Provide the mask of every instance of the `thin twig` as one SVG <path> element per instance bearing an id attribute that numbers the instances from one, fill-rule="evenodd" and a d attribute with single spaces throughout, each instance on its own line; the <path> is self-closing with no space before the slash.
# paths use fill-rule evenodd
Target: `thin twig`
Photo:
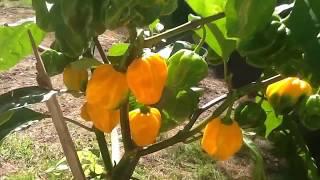
<path id="1" fill-rule="evenodd" d="M 102 59 L 102 61 L 106 64 L 110 64 L 110 63 L 106 55 L 107 54 L 105 54 L 100 42 L 96 36 L 94 39 L 94 42 Z"/>
<path id="2" fill-rule="evenodd" d="M 176 27 L 168 30 L 162 33 L 160 33 L 156 35 L 145 39 L 144 42 L 144 47 L 149 48 L 161 41 L 163 39 L 165 39 L 173 37 L 180 34 L 181 33 L 194 29 L 200 26 L 225 17 L 225 16 L 224 12 L 221 12 L 214 15 L 203 18 L 198 20 L 190 21 L 186 23 Z"/>
<path id="3" fill-rule="evenodd" d="M 83 171 L 73 142 L 67 126 L 64 120 L 63 114 L 57 99 L 54 94 L 46 103 L 49 111 L 52 117 L 52 120 L 55 127 L 65 155 L 68 163 L 70 167 L 72 173 L 75 179 L 85 180 L 84 172 Z M 45 69 L 43 62 L 39 53 L 36 46 L 35 41 L 30 30 L 28 30 L 28 33 L 31 43 L 34 54 L 37 61 L 36 64 L 36 68 L 38 72 L 37 79 L 39 86 L 51 89 L 53 88 L 50 78 Z"/>
<path id="4" fill-rule="evenodd" d="M 82 128 L 88 130 L 86 131 L 93 132 L 94 131 L 92 127 L 89 127 L 76 121 L 66 117 L 64 117 L 64 120 L 68 122 L 73 123 L 73 124 L 78 126 Z"/>
<path id="5" fill-rule="evenodd" d="M 184 128 L 183 130 L 186 131 L 190 130 L 195 123 L 196 121 L 202 113 L 209 109 L 213 106 L 217 104 L 226 99 L 227 95 L 228 94 L 223 94 L 225 95 L 222 95 L 210 101 L 194 112 L 191 117 L 189 122 L 188 123 Z"/>

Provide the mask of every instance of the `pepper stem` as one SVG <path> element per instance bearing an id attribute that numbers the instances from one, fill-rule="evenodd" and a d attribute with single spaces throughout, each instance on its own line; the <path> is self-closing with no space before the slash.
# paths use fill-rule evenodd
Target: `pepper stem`
<path id="1" fill-rule="evenodd" d="M 231 114 L 233 105 L 233 103 L 231 103 L 228 108 L 227 112 L 224 118 L 222 118 L 222 123 L 227 125 L 231 125 L 233 123 L 231 117 L 230 118 Z"/>
<path id="2" fill-rule="evenodd" d="M 150 113 L 150 108 L 147 106 L 142 106 L 139 108 L 141 113 L 146 114 Z"/>

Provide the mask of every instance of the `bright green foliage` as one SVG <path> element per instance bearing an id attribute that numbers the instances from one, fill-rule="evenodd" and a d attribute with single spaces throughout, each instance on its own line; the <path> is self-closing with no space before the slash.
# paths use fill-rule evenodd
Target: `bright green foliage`
<path id="1" fill-rule="evenodd" d="M 228 0 L 226 6 L 225 10 L 226 16 L 226 23 L 228 35 L 230 37 L 235 37 L 240 38 L 241 41 L 246 40 L 252 37 L 255 33 L 263 30 L 270 20 L 276 4 L 276 0 L 270 0 L 266 1 L 262 0 Z"/>
<path id="2" fill-rule="evenodd" d="M 30 30 L 34 38 L 37 46 L 43 40 L 45 33 L 39 29 L 39 27 L 31 21 L 24 21 L 24 22 L 8 26 L 0 26 L 0 71 L 9 69 L 15 65 L 25 57 L 30 54 L 32 54 L 32 49 L 31 45 L 27 31 Z"/>
<path id="3" fill-rule="evenodd" d="M 225 60 L 227 60 L 227 59 L 231 53 L 235 48 L 236 44 L 236 41 L 228 38 L 227 35 L 226 22 L 226 18 L 222 18 L 222 19 L 216 21 L 205 25 L 206 31 L 207 33 L 205 41 L 209 46 L 211 48 L 221 57 Z M 203 17 L 205 17 L 221 12 L 223 12 L 225 8 L 226 0 L 214 0 L 216 1 L 208 0 L 187 0 L 187 2 L 192 9 L 199 15 Z M 196 34 L 201 37 L 203 33 L 201 28 L 200 30 L 196 30 Z"/>

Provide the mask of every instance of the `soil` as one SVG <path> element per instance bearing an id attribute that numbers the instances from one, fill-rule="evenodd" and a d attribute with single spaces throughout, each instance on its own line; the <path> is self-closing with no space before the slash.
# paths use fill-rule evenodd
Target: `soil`
<path id="1" fill-rule="evenodd" d="M 0 94 L 4 93 L 17 88 L 37 85 L 36 80 L 35 60 L 33 56 L 28 56 L 15 66 L 8 71 L 0 73 Z M 29 136 L 38 144 L 50 144 L 50 148 L 54 151 L 62 154 L 61 147 L 54 127 L 50 119 L 45 119 L 26 128 L 18 132 L 19 133 L 27 134 Z M 238 155 L 227 161 L 217 163 L 218 168 L 226 174 L 231 179 L 251 179 L 250 174 L 252 166 L 245 151 L 238 153 Z M 209 76 L 200 83 L 205 92 L 200 104 L 202 104 L 227 92 L 226 88 L 221 80 L 215 78 L 212 71 L 210 71 Z M 59 102 L 63 111 L 64 116 L 75 120 L 84 123 L 79 116 L 79 109 L 83 102 L 83 98 L 75 98 L 69 94 L 64 94 L 58 97 Z M 29 8 L 12 8 L 0 7 L 0 24 L 7 23 L 12 23 L 22 18 L 33 17 L 33 11 Z M 69 130 L 74 140 L 77 144 L 77 148 L 81 147 L 78 143 L 83 143 L 92 142 L 94 138 L 93 135 L 82 129 L 76 126 L 69 124 Z M 123 29 L 115 32 L 107 32 L 102 35 L 100 39 L 104 48 L 108 48 L 111 44 L 122 40 L 124 32 Z M 0 177 L 10 173 L 19 171 L 21 167 L 19 164 L 15 164 L 15 162 L 3 162 L 0 156 Z M 164 159 L 166 151 L 160 151 L 144 158 L 140 161 L 153 167 L 157 167 L 160 161 Z M 64 88 L 61 75 L 52 77 L 52 81 L 55 87 L 54 88 L 60 89 Z M 35 110 L 48 113 L 45 104 L 38 104 L 31 107 Z M 43 46 L 48 46 L 52 40 L 52 35 L 43 42 Z M 266 157 L 270 161 L 270 165 L 275 163 L 276 159 L 268 154 Z M 271 147 L 267 144 L 265 150 Z"/>

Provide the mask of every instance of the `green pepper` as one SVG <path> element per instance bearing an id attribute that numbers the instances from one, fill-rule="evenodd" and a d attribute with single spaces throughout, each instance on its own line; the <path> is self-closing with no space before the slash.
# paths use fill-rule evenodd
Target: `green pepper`
<path id="1" fill-rule="evenodd" d="M 266 119 L 267 115 L 263 108 L 258 104 L 254 102 L 248 101 L 242 103 L 235 109 L 234 114 L 234 118 L 238 123 L 240 126 L 251 127 L 255 127 L 263 123 Z"/>
<path id="2" fill-rule="evenodd" d="M 190 50 L 184 49 L 178 51 L 168 59 L 168 77 L 166 85 L 168 88 L 179 90 L 189 88 L 193 86 L 196 86 L 201 80 L 207 76 L 208 72 L 208 66 L 206 62 L 201 56 L 194 52 Z"/>
<path id="3" fill-rule="evenodd" d="M 302 104 L 302 105 L 299 115 L 300 113 L 300 120 L 301 120 L 303 125 L 309 129 L 311 130 L 315 130 L 320 129 L 320 95 L 318 94 L 314 94 L 305 99 L 305 100 Z"/>
<path id="4" fill-rule="evenodd" d="M 191 115 L 196 109 L 198 107 L 199 99 L 201 92 L 193 89 L 188 88 L 190 89 L 181 90 L 177 92 L 174 92 L 173 90 L 166 88 L 164 91 L 162 96 L 160 100 L 156 105 L 156 106 L 161 112 L 162 116 L 162 120 L 161 131 L 164 131 L 169 130 L 177 126 L 182 122 L 183 122 L 188 119 Z"/>

